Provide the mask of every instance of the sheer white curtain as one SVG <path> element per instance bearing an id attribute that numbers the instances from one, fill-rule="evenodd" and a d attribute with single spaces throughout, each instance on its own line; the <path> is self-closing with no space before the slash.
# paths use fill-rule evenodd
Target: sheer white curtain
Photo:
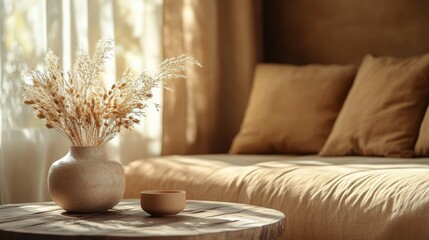
<path id="1" fill-rule="evenodd" d="M 74 53 L 77 45 L 88 47 L 91 55 L 96 42 L 101 36 L 112 36 L 116 41 L 116 56 L 107 64 L 104 77 L 109 84 L 119 77 L 127 64 L 139 72 L 144 68 L 155 69 L 162 56 L 161 42 L 162 34 L 162 0 L 131 0 L 127 1 L 115 0 L 0 0 L 0 31 L 1 37 L 0 58 L 0 97 L 1 101 L 0 110 L 0 204 L 49 200 L 46 184 L 47 171 L 52 162 L 66 154 L 68 150 L 68 142 L 54 131 L 45 129 L 43 123 L 33 116 L 31 108 L 22 104 L 20 76 L 26 71 L 24 61 L 32 66 L 40 66 L 48 47 L 60 58 L 65 69 L 69 70 L 74 60 Z M 150 109 L 146 118 L 131 132 L 124 132 L 108 144 L 107 151 L 111 158 L 125 164 L 136 159 L 160 154 L 161 148 L 162 115 L 154 109 Z M 154 93 L 154 101 L 162 105 L 162 90 Z"/>

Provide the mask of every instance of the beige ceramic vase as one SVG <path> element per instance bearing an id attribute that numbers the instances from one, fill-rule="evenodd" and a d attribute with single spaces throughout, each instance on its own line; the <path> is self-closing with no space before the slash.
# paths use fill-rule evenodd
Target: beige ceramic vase
<path id="1" fill-rule="evenodd" d="M 105 153 L 103 145 L 94 147 L 70 147 L 69 153 L 64 157 L 58 160 L 51 165 L 48 175 L 48 184 L 49 192 L 53 201 L 66 211 L 71 212 L 103 212 L 115 206 L 123 197 L 125 186 L 125 180 L 123 168 L 118 162 L 110 161 Z"/>

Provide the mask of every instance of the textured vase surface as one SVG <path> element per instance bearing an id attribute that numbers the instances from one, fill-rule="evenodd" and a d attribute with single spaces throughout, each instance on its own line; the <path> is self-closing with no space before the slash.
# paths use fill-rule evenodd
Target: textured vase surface
<path id="1" fill-rule="evenodd" d="M 50 195 L 53 201 L 66 211 L 71 212 L 103 212 L 115 206 L 122 199 L 125 188 L 125 178 L 123 168 L 118 162 L 110 161 L 105 153 L 103 145 L 94 147 L 71 147 L 67 155 L 53 163 L 49 169 L 48 178 L 48 186 Z"/>

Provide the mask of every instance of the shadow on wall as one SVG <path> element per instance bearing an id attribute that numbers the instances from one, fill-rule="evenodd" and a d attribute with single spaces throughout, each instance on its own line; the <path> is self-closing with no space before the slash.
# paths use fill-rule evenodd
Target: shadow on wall
<path id="1" fill-rule="evenodd" d="M 319 63 L 324 64 L 359 64 L 363 56 L 368 53 L 379 55 L 409 56 L 429 52 L 429 16 L 426 11 L 429 7 L 429 1 L 385 0 L 362 1 L 358 0 L 350 0 L 346 1 L 338 0 L 317 1 L 283 0 L 264 1 L 264 38 L 265 62 L 271 62 L 297 64 Z"/>

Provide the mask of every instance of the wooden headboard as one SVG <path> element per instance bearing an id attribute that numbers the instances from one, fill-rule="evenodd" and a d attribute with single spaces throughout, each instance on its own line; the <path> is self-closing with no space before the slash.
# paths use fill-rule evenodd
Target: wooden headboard
<path id="1" fill-rule="evenodd" d="M 323 64 L 336 63 L 359 63 L 365 54 L 370 53 L 377 55 L 406 56 L 429 52 L 429 0 L 269 0 L 263 2 L 264 62 L 270 62 L 296 64 L 319 63 Z"/>

